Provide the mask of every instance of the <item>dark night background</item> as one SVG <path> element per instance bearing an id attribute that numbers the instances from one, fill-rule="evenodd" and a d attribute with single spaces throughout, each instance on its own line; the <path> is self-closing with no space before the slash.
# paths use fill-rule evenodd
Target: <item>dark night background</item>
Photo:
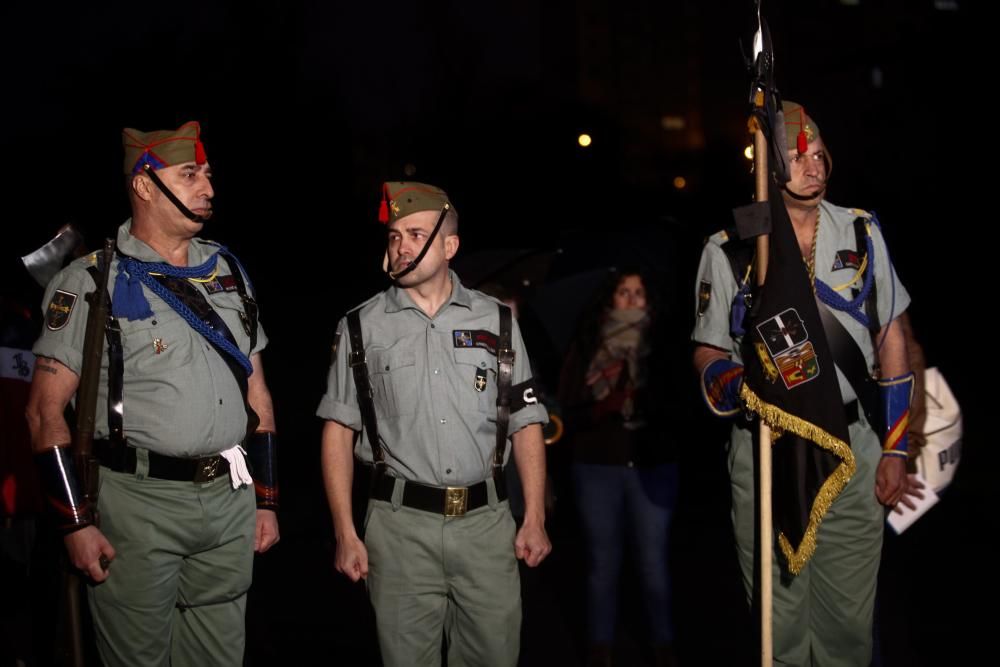
<path id="1" fill-rule="evenodd" d="M 205 2 L 7 3 L 0 11 L 0 49 L 4 93 L 0 111 L 5 254 L 24 254 L 49 238 L 66 221 L 78 225 L 93 247 L 128 215 L 121 174 L 120 129 L 168 129 L 197 118 L 215 174 L 216 216 L 203 233 L 236 251 L 254 279 L 271 343 L 264 357 L 282 436 L 283 542 L 259 561 L 248 614 L 250 664 L 300 664 L 316 653 L 332 664 L 371 664 L 377 651 L 365 596 L 332 570 L 330 524 L 318 468 L 320 422 L 313 414 L 324 387 L 333 327 L 345 310 L 387 285 L 380 269 L 384 236 L 375 219 L 380 181 L 405 177 L 437 184 L 448 190 L 462 215 L 462 256 L 497 248 L 578 248 L 593 269 L 593 248 L 615 248 L 624 234 L 644 244 L 639 259 L 659 266 L 674 328 L 665 344 L 676 346 L 675 405 L 663 409 L 678 422 L 683 490 L 672 543 L 678 647 L 685 664 L 738 664 L 750 654 L 755 623 L 744 612 L 729 524 L 722 430 L 698 407 L 694 375 L 688 369 L 694 274 L 703 236 L 730 223 L 730 209 L 747 202 L 752 192 L 744 124 L 749 83 L 739 47 L 752 36 L 752 3 L 678 0 L 339 3 L 314 1 Z M 992 599 L 986 541 L 996 523 L 988 500 L 987 405 L 976 389 L 988 360 L 962 334 L 982 307 L 988 250 L 973 234 L 970 164 L 990 148 L 982 90 L 966 87 L 975 65 L 972 3 L 960 0 L 765 2 L 763 10 L 774 35 L 779 89 L 813 114 L 835 161 L 829 200 L 878 212 L 898 271 L 913 299 L 911 315 L 931 365 L 940 366 L 963 406 L 966 429 L 963 464 L 941 504 L 902 537 L 887 539 L 880 600 L 885 665 L 963 664 L 986 644 L 984 615 L 973 611 L 976 599 Z M 524 664 L 571 664 L 584 646 L 582 549 L 568 495 L 549 522 L 556 551 L 530 581 L 535 591 L 525 613 Z M 623 613 L 622 654 L 637 662 L 643 619 L 635 611 Z M 542 354 L 541 367 L 554 374 L 559 360 Z M 590 149 L 576 145 L 580 131 L 594 136 Z M 554 446 L 549 453 L 555 467 L 564 457 Z"/>

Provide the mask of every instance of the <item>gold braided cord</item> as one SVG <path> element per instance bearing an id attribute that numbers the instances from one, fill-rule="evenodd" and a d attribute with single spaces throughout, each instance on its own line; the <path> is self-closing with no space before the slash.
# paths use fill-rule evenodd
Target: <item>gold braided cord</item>
<path id="1" fill-rule="evenodd" d="M 869 257 L 867 252 L 866 252 L 861 264 L 853 278 L 847 282 L 832 288 L 835 291 L 841 291 L 863 281 L 863 276 L 868 264 Z M 866 235 L 871 237 L 871 223 L 866 221 L 865 226 Z"/>
<path id="2" fill-rule="evenodd" d="M 807 268 L 810 286 L 815 294 L 815 273 L 816 251 L 819 228 L 821 220 L 821 209 L 817 208 L 817 218 L 813 233 L 810 255 L 808 258 L 803 258 Z"/>
<path id="3" fill-rule="evenodd" d="M 867 252 L 859 268 L 852 279 L 840 285 L 832 287 L 832 289 L 839 292 L 863 281 L 863 276 L 868 264 Z"/>
<path id="4" fill-rule="evenodd" d="M 211 282 L 216 279 L 218 272 L 218 263 L 213 269 L 213 270 L 209 276 L 202 278 L 189 278 L 188 280 L 192 282 L 201 283 L 207 283 Z"/>
<path id="5" fill-rule="evenodd" d="M 772 429 L 790 432 L 814 443 L 838 457 L 842 461 L 823 483 L 810 508 L 808 525 L 798 548 L 794 548 L 782 532 L 778 537 L 779 545 L 787 561 L 789 572 L 798 575 L 816 550 L 816 539 L 819 526 L 835 499 L 839 496 L 856 471 L 856 462 L 848 443 L 833 436 L 823 429 L 762 400 L 745 382 L 741 388 L 740 396 L 749 410 L 755 413 Z"/>

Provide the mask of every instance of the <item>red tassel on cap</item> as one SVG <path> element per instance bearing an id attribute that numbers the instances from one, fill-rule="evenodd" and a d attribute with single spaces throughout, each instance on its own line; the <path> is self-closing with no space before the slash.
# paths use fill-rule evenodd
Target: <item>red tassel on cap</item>
<path id="1" fill-rule="evenodd" d="M 388 205 L 386 197 L 386 190 L 383 186 L 382 197 L 379 207 L 378 221 L 383 224 L 387 224 L 389 221 L 389 216 Z"/>
<path id="2" fill-rule="evenodd" d="M 207 156 L 203 145 L 200 140 L 196 140 L 195 147 L 195 162 L 200 165 L 205 163 L 207 160 Z"/>
<path id="3" fill-rule="evenodd" d="M 808 148 L 808 140 L 806 135 L 804 131 L 801 129 L 797 135 L 797 151 L 801 154 L 807 153 Z"/>

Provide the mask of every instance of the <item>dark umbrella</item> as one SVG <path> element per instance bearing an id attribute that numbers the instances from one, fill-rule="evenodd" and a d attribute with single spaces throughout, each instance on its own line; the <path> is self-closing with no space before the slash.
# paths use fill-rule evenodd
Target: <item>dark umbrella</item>
<path id="1" fill-rule="evenodd" d="M 675 240 L 668 224 L 659 224 L 608 233 L 588 231 L 571 232 L 564 235 L 555 254 L 544 283 L 538 288 L 526 307 L 534 314 L 549 337 L 554 348 L 562 357 L 567 352 L 580 324 L 581 317 L 593 308 L 601 307 L 596 302 L 600 288 L 619 272 L 641 269 L 655 284 L 646 287 L 661 293 L 659 307 L 669 310 L 674 302 L 678 285 L 672 278 L 674 274 L 673 260 Z"/>
<path id="2" fill-rule="evenodd" d="M 490 248 L 465 254 L 460 252 L 451 265 L 466 286 L 476 288 L 491 284 L 498 284 L 510 291 L 519 295 L 543 283 L 548 273 L 554 258 L 558 255 L 558 250 L 539 248 Z"/>

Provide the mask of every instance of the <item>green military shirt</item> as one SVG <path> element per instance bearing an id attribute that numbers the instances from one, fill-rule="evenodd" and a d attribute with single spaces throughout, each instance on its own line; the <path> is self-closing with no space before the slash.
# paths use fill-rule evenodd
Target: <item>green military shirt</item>
<path id="1" fill-rule="evenodd" d="M 704 295 L 699 300 L 699 312 L 691 340 L 719 348 L 732 354 L 734 361 L 743 364 L 740 354 L 740 340 L 730 335 L 730 309 L 738 287 L 728 259 L 721 246 L 729 239 L 724 231 L 711 236 L 704 248 L 698 272 L 697 290 L 700 294 L 709 293 L 708 303 L 704 305 Z M 864 211 L 839 207 L 822 200 L 820 204 L 820 220 L 816 242 L 815 272 L 817 278 L 838 291 L 843 298 L 852 299 L 851 288 L 861 288 L 864 278 L 852 258 L 864 257 L 865 248 L 857 249 L 854 220 L 860 216 L 869 217 Z M 891 265 L 884 240 L 877 225 L 869 224 L 873 241 L 878 320 L 884 325 L 900 315 L 909 306 L 910 298 Z M 873 367 L 876 360 L 870 332 L 846 312 L 831 308 L 830 310 L 849 333 L 863 352 L 869 368 Z M 843 400 L 846 404 L 856 398 L 854 390 L 838 367 L 837 373 Z"/>
<path id="2" fill-rule="evenodd" d="M 498 301 L 477 291 L 464 288 L 452 271 L 452 295 L 434 317 L 428 317 L 401 288 L 393 286 L 360 306 L 360 320 L 379 429 L 388 468 L 399 478 L 436 486 L 469 486 L 490 476 L 496 437 L 497 359 L 495 353 L 499 330 Z M 350 342 L 345 317 L 338 323 L 336 352 L 328 375 L 328 387 L 316 414 L 326 420 L 334 420 L 355 431 L 362 431 L 358 454 L 364 461 L 372 461 L 371 447 L 364 432 L 352 371 L 349 365 Z M 533 395 L 529 362 L 516 321 L 511 335 L 515 358 L 513 372 L 514 400 L 507 433 L 511 434 L 532 423 L 547 423 L 547 413 Z"/>
<path id="3" fill-rule="evenodd" d="M 128 444 L 174 457 L 196 457 L 215 454 L 243 440 L 248 423 L 242 394 L 226 362 L 209 342 L 158 296 L 143 286 L 143 292 L 154 314 L 150 319 L 132 321 L 120 318 L 124 371 L 124 429 Z M 36 355 L 53 358 L 77 374 L 81 373 L 83 345 L 89 307 L 84 297 L 96 286 L 87 268 L 96 262 L 96 253 L 76 260 L 54 278 L 47 287 L 43 306 L 49 314 L 53 303 L 63 313 L 59 318 L 49 316 L 33 351 Z M 202 282 L 192 280 L 229 328 L 241 350 L 249 356 L 265 348 L 268 340 L 258 324 L 257 344 L 253 349 L 239 317 L 243 306 L 230 276 L 228 263 L 220 258 L 215 279 Z M 153 249 L 130 234 L 131 221 L 127 221 L 118 229 L 117 248 L 124 254 L 145 262 L 165 262 Z M 107 402 L 108 390 L 108 359 L 106 349 L 102 364 L 96 420 L 95 438 L 108 438 Z M 188 251 L 188 266 L 195 266 L 206 262 L 218 249 L 216 244 L 193 238 Z M 113 299 L 117 262 L 113 264 L 108 287 Z"/>

